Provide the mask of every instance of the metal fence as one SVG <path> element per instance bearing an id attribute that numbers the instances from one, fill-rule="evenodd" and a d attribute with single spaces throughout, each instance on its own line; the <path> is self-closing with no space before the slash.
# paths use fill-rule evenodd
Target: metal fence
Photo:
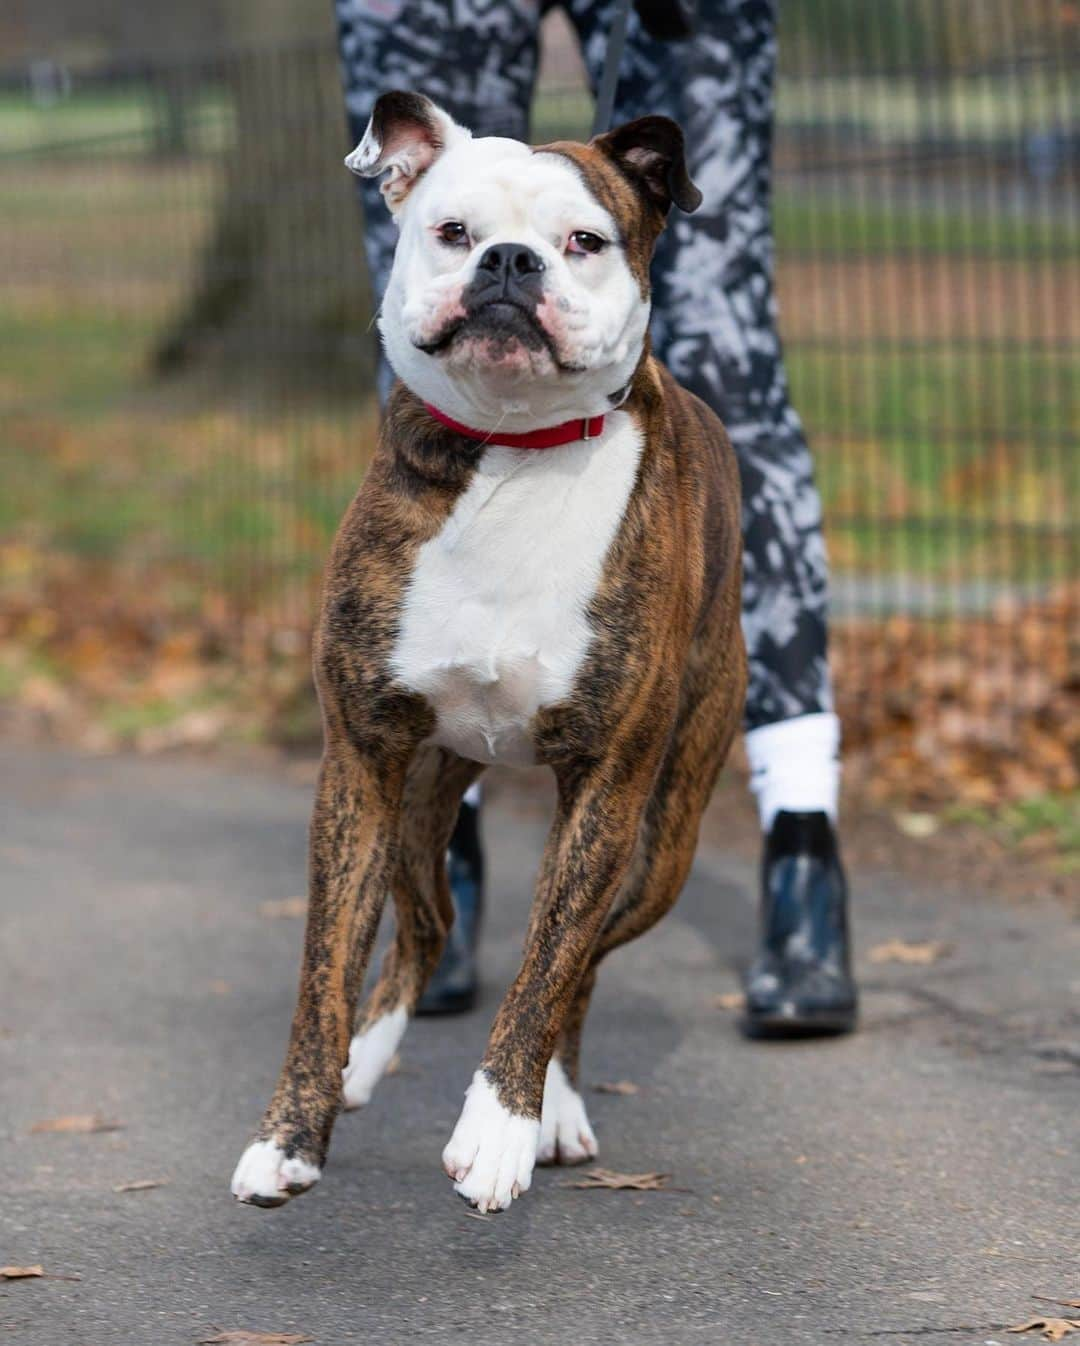
<path id="1" fill-rule="evenodd" d="M 950 756 L 968 778 L 993 777 L 1012 794 L 1077 785 L 1078 499 L 1080 400 L 1080 37 L 1064 6 L 1043 23 L 1019 24 L 1020 6 L 986 4 L 984 29 L 938 50 L 879 20 L 904 10 L 893 0 L 883 7 L 839 4 L 830 41 L 792 15 L 778 89 L 774 208 L 782 328 L 795 400 L 815 450 L 834 574 L 834 658 L 850 744 L 885 743 L 874 768 L 899 788 L 918 762 Z M 301 659 L 323 559 L 337 519 L 361 477 L 374 434 L 370 308 L 353 187 L 340 165 L 344 134 L 335 54 L 329 43 L 82 68 L 41 63 L 0 77 L 0 531 L 9 570 L 62 557 L 65 584 L 93 575 L 93 594 L 109 593 L 109 613 L 151 601 L 159 615 L 197 612 L 227 631 Z M 537 92 L 534 139 L 584 132 L 591 107 L 582 86 L 547 82 Z"/>

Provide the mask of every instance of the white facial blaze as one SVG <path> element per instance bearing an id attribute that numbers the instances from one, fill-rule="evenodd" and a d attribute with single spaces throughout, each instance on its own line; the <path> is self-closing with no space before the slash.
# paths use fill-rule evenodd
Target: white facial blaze
<path id="1" fill-rule="evenodd" d="M 611 410 L 610 396 L 629 381 L 640 355 L 650 312 L 618 241 L 616 223 L 589 191 L 574 165 L 556 153 L 537 154 L 517 141 L 490 138 L 456 141 L 430 166 L 397 214 L 401 235 L 379 322 L 389 360 L 398 375 L 415 393 L 466 424 L 512 432 Z M 543 261 L 542 296 L 536 315 L 546 335 L 544 344 L 493 363 L 476 324 L 435 354 L 423 350 L 462 317 L 462 298 L 487 247 L 509 241 L 531 249 Z M 594 232 L 611 242 L 598 254 L 567 253 L 568 236 L 579 230 Z M 443 243 L 435 230 L 447 221 L 460 222 L 469 233 L 464 245 Z"/>

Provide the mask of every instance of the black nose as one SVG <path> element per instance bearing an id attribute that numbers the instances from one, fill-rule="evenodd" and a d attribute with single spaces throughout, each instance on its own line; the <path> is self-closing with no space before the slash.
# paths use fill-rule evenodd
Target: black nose
<path id="1" fill-rule="evenodd" d="M 490 246 L 481 257 L 478 263 L 478 271 L 486 273 L 492 281 L 500 281 L 504 287 L 509 283 L 522 282 L 545 271 L 545 264 L 537 253 L 525 245 L 514 243 L 501 243 Z"/>

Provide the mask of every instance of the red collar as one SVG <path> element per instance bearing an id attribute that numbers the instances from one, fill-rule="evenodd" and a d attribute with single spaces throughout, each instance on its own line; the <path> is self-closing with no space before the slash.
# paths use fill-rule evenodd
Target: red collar
<path id="1" fill-rule="evenodd" d="M 513 434 L 497 430 L 485 431 L 467 426 L 451 418 L 431 404 L 424 402 L 425 408 L 435 419 L 448 428 L 465 437 L 481 443 L 493 443 L 503 446 L 525 449 L 543 449 L 555 447 L 582 440 L 594 439 L 602 433 L 605 421 L 603 414 L 590 418 L 580 418 L 525 433 Z"/>

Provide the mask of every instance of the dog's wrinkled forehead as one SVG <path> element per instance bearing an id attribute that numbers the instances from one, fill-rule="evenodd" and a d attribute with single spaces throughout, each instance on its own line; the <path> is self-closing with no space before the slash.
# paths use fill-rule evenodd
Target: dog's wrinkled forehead
<path id="1" fill-rule="evenodd" d="M 523 204 L 534 201 L 551 180 L 550 166 L 555 161 L 572 169 L 578 189 L 578 205 L 588 201 L 607 218 L 626 250 L 627 262 L 645 291 L 651 253 L 672 204 L 691 212 L 701 203 L 701 194 L 688 176 L 682 132 L 676 123 L 665 117 L 643 117 L 585 143 L 557 142 L 534 150 L 518 142 L 496 138 L 475 139 L 443 110 L 421 95 L 394 91 L 378 98 L 364 137 L 345 163 L 360 176 L 384 176 L 381 188 L 391 212 L 400 217 L 407 202 L 440 200 L 472 188 L 472 200 L 483 208 L 484 187 L 494 185 L 504 189 L 499 195 L 517 195 Z M 571 181 L 564 173 L 562 186 L 564 194 L 572 191 Z"/>
<path id="2" fill-rule="evenodd" d="M 520 142 L 495 138 L 474 139 L 451 149 L 435 163 L 418 187 L 408 213 L 421 224 L 432 224 L 452 216 L 467 220 L 472 236 L 478 240 L 489 234 L 508 236 L 531 229 L 556 234 L 567 226 L 599 228 L 621 240 L 623 229 L 571 161 L 558 154 L 539 154 Z"/>

